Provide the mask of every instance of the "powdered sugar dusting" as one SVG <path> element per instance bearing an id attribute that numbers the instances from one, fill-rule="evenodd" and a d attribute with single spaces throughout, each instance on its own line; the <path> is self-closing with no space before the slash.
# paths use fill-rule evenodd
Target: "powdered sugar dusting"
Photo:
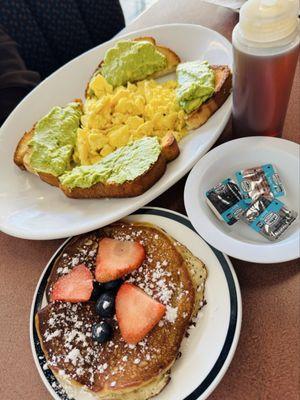
<path id="1" fill-rule="evenodd" d="M 100 344 L 92 340 L 92 326 L 100 320 L 96 314 L 92 303 L 79 303 L 75 304 L 65 303 L 54 303 L 46 328 L 43 333 L 43 339 L 49 349 L 56 349 L 49 352 L 48 366 L 56 368 L 68 378 L 77 380 L 91 389 L 96 381 L 98 386 L 107 385 L 112 388 L 118 387 L 118 376 L 125 374 L 128 368 L 138 379 L 141 369 L 147 371 L 149 362 L 160 358 L 165 350 L 152 345 L 150 334 L 136 345 L 126 344 L 120 335 L 118 325 L 115 316 L 110 322 L 114 327 L 114 338 L 105 344 Z M 159 254 L 157 246 L 158 235 L 154 229 L 152 235 L 143 235 L 143 229 L 126 225 L 123 228 L 109 231 L 109 236 L 119 240 L 127 240 L 141 242 L 146 247 L 146 258 L 141 266 L 127 277 L 126 280 L 138 286 L 150 296 L 166 306 L 166 313 L 162 320 L 158 323 L 158 327 L 167 335 L 172 325 L 180 318 L 187 318 L 190 314 L 182 311 L 178 304 L 178 300 L 183 301 L 189 292 L 182 286 L 180 274 L 174 274 L 170 260 L 164 257 L 163 248 Z M 77 265 L 83 263 L 90 269 L 94 271 L 99 239 L 92 236 L 87 239 L 69 255 L 67 250 L 62 256 L 58 267 L 56 271 L 58 275 L 64 275 Z M 109 306 L 108 302 L 104 302 L 103 306 L 105 309 Z M 111 360 L 117 360 L 112 365 Z"/>
<path id="2" fill-rule="evenodd" d="M 57 274 L 61 276 L 69 273 L 76 266 L 83 263 L 90 269 L 94 269 L 95 260 L 98 247 L 98 240 L 95 240 L 95 236 L 91 236 L 81 243 L 76 250 L 71 256 L 66 251 L 62 256 L 60 262 L 60 267 L 56 269 Z"/>
<path id="3" fill-rule="evenodd" d="M 170 323 L 174 323 L 176 321 L 178 314 L 178 307 L 173 307 L 167 306 L 166 314 L 166 318 Z"/>

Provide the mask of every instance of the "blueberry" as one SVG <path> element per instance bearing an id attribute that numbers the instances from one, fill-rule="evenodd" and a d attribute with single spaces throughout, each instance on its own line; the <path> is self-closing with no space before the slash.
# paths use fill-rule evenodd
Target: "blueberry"
<path id="1" fill-rule="evenodd" d="M 111 325 L 105 321 L 101 321 L 100 323 L 93 325 L 92 330 L 92 334 L 93 340 L 98 342 L 99 343 L 104 343 L 111 339 L 113 331 Z"/>
<path id="2" fill-rule="evenodd" d="M 96 311 L 99 316 L 104 317 L 113 317 L 115 313 L 115 296 L 113 292 L 105 292 L 100 295 L 96 303 Z"/>
<path id="3" fill-rule="evenodd" d="M 90 300 L 95 301 L 97 300 L 103 291 L 103 288 L 101 283 L 94 281 L 93 284 L 93 289 Z"/>
<path id="4" fill-rule="evenodd" d="M 116 279 L 116 280 L 108 282 L 102 284 L 103 290 L 107 291 L 111 290 L 115 290 L 119 288 L 122 284 L 124 282 L 123 279 Z"/>

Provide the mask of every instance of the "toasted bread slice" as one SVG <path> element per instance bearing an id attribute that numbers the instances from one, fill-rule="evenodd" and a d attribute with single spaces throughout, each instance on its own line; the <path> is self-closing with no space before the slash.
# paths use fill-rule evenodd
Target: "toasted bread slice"
<path id="1" fill-rule="evenodd" d="M 34 134 L 36 124 L 35 123 L 29 131 L 25 132 L 21 139 L 19 141 L 15 150 L 13 159 L 15 164 L 22 170 L 26 170 L 37 175 L 45 182 L 53 186 L 59 186 L 59 181 L 57 177 L 53 175 L 45 173 L 38 172 L 33 170 L 30 165 L 29 161 L 30 155 L 31 149 L 30 151 L 29 143 Z M 82 99 L 74 99 L 74 102 L 78 102 L 82 105 Z"/>
<path id="2" fill-rule="evenodd" d="M 166 56 L 167 60 L 167 67 L 164 69 L 153 74 L 148 76 L 147 79 L 152 79 L 167 75 L 168 74 L 175 71 L 177 66 L 181 61 L 179 57 L 175 52 L 168 48 L 163 46 L 157 45 L 156 46 L 156 42 L 154 38 L 149 36 L 150 37 L 139 37 L 132 40 L 137 41 L 148 41 L 154 45 L 159 52 Z M 101 61 L 93 74 L 91 78 L 97 73 L 98 73 L 103 63 L 103 61 Z M 85 92 L 85 96 L 88 97 L 88 95 L 89 81 L 88 83 Z"/>
<path id="3" fill-rule="evenodd" d="M 25 133 L 18 143 L 14 155 L 14 161 L 17 166 L 21 169 L 33 173 L 37 175 L 45 182 L 53 186 L 59 186 L 59 182 L 58 178 L 53 175 L 39 172 L 35 172 L 30 166 L 29 162 L 28 162 L 30 154 L 30 149 L 28 144 L 32 137 L 34 133 L 34 125 L 31 130 Z"/>
<path id="4" fill-rule="evenodd" d="M 98 183 L 88 188 L 68 188 L 60 184 L 60 188 L 65 194 L 67 196 L 71 198 L 113 198 L 134 197 L 142 194 L 155 184 L 165 172 L 168 161 L 169 162 L 176 158 L 179 154 L 179 150 L 177 142 L 174 136 L 170 133 L 167 138 L 163 141 L 161 153 L 157 160 L 146 172 L 135 179 L 121 184 L 111 183 Z"/>
<path id="5" fill-rule="evenodd" d="M 60 184 L 61 189 L 67 197 L 74 198 L 113 198 L 134 197 L 142 194 L 157 182 L 164 173 L 166 169 L 166 158 L 161 154 L 155 163 L 154 163 L 149 170 L 134 180 L 120 184 L 114 183 L 97 183 L 88 188 L 79 188 L 81 187 L 69 188 Z"/>
<path id="6" fill-rule="evenodd" d="M 205 102 L 197 109 L 191 113 L 187 115 L 186 123 L 189 130 L 193 130 L 198 128 L 204 124 L 224 103 L 230 94 L 232 86 L 232 75 L 231 71 L 227 65 L 212 65 L 215 75 L 215 92 L 212 97 Z"/>

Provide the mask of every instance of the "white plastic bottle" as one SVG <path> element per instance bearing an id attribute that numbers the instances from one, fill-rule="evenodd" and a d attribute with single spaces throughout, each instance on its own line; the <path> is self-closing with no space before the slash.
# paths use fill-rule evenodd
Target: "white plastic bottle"
<path id="1" fill-rule="evenodd" d="M 298 15 L 299 9 L 299 0 L 248 0 L 242 7 L 240 11 L 240 20 L 233 31 L 232 39 L 234 55 L 233 93 L 233 130 L 236 137 L 260 135 L 281 136 L 294 76 L 299 53 L 299 44 L 300 40 Z"/>

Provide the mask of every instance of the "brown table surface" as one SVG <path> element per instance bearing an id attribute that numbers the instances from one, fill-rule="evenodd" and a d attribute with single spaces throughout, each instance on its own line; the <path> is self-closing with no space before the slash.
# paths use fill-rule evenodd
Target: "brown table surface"
<path id="1" fill-rule="evenodd" d="M 299 400 L 300 310 L 300 285 L 299 260 L 274 265 L 261 265 L 232 259 L 241 287 L 243 302 L 243 319 L 240 340 L 233 360 L 226 375 L 209 399 L 214 400 Z M 29 342 L 29 315 L 32 298 L 36 284 L 45 265 L 62 240 L 42 241 L 32 241 L 13 238 L 0 232 L 0 398 L 4 400 L 46 400 L 51 398 L 44 386 L 34 365 Z M 201 24 L 214 29 L 230 39 L 232 30 L 239 16 L 230 10 L 204 3 L 199 0 L 160 0 L 126 28 L 131 31 L 153 25 L 176 22 Z M 299 142 L 300 122 L 300 75 L 298 66 L 284 130 L 284 138 Z M 156 206 L 165 207 L 184 213 L 183 192 L 185 177 L 168 191 L 151 203 Z M 231 127 L 230 122 L 218 142 L 230 139 Z"/>

